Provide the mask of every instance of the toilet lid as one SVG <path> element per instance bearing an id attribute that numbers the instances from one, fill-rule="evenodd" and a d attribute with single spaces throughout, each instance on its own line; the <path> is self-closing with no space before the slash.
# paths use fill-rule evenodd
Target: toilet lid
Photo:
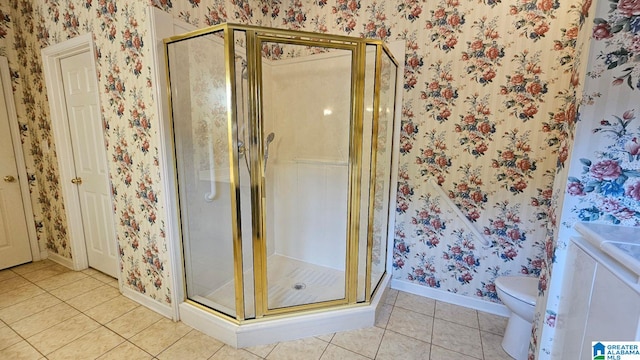
<path id="1" fill-rule="evenodd" d="M 538 289 L 538 279 L 534 277 L 514 276 L 508 276 L 504 277 L 498 277 L 495 281 L 495 285 L 501 288 L 502 291 L 511 296 L 519 299 L 531 305 L 535 305 Z"/>

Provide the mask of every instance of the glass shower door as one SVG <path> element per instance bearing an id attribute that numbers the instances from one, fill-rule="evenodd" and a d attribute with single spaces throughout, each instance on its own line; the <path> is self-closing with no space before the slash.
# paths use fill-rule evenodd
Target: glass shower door
<path id="1" fill-rule="evenodd" d="M 237 141 L 231 142 L 235 137 L 235 129 L 229 126 L 227 82 L 225 68 L 225 48 L 222 35 L 223 30 L 206 35 L 168 44 L 169 66 L 169 76 L 171 88 L 172 123 L 175 147 L 175 164 L 185 272 L 185 291 L 188 299 L 232 317 L 244 317 L 244 306 L 238 307 L 235 284 L 242 280 L 234 259 L 234 252 L 240 248 L 235 241 L 240 231 L 234 225 L 240 223 L 238 195 L 242 190 L 238 176 L 248 176 L 245 172 L 238 175 L 238 164 L 232 164 L 230 158 L 238 159 Z"/>
<path id="2" fill-rule="evenodd" d="M 270 39 L 260 42 L 261 55 L 259 76 L 262 88 L 260 117 L 262 127 L 265 222 L 266 292 L 266 311 L 301 306 L 313 307 L 317 303 L 332 301 L 347 301 L 346 287 L 348 279 L 348 241 L 350 140 L 352 121 L 352 77 L 351 72 L 353 53 L 352 49 L 312 46 Z"/>

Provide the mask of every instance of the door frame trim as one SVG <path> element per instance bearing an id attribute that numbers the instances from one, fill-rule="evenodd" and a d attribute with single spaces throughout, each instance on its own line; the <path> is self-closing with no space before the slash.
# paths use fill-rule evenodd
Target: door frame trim
<path id="1" fill-rule="evenodd" d="M 43 73 L 45 78 L 51 114 L 51 125 L 55 141 L 55 147 L 60 175 L 60 182 L 66 214 L 68 234 L 72 257 L 73 270 L 83 270 L 89 267 L 86 242 L 81 216 L 80 197 L 75 185 L 63 180 L 75 177 L 75 169 L 64 92 L 60 63 L 61 59 L 85 52 L 95 53 L 95 46 L 92 33 L 87 33 L 42 49 Z M 95 56 L 91 56 L 91 66 L 97 70 Z M 121 274 L 119 270 L 116 274 L 119 282 L 121 282 Z M 97 103 L 100 107 L 100 97 L 96 91 Z M 110 204 L 113 209 L 113 193 L 110 198 Z M 117 255 L 118 269 L 120 269 L 120 257 Z M 101 130 L 104 137 L 104 128 L 101 123 Z M 116 250 L 118 246 L 115 238 L 116 244 Z"/>
<path id="2" fill-rule="evenodd" d="M 42 259 L 37 236 L 37 231 L 35 227 L 35 215 L 32 205 L 24 155 L 18 121 L 8 59 L 4 56 L 0 56 L 0 75 L 2 82 L 9 124 L 10 132 L 18 174 L 18 179 L 26 222 L 28 235 L 30 246 L 32 261 L 38 261 Z"/>
<path id="3" fill-rule="evenodd" d="M 153 6 L 148 6 L 147 11 L 149 22 L 149 32 L 153 40 L 151 48 L 153 62 L 151 75 L 154 86 L 154 94 L 157 100 L 155 105 L 158 116 L 158 133 L 160 141 L 159 147 L 161 176 L 164 180 L 163 193 L 166 206 L 166 244 L 168 249 L 171 296 L 171 315 L 173 320 L 180 320 L 180 314 L 179 305 L 185 301 L 186 297 L 180 228 L 178 221 L 177 190 L 175 182 L 176 176 L 175 172 L 172 130 L 170 122 L 170 111 L 168 105 L 168 98 L 167 69 L 165 65 L 165 52 L 163 39 L 177 35 L 176 28 L 184 29 L 184 32 L 195 30 L 194 26 L 173 17 L 168 13 Z"/>

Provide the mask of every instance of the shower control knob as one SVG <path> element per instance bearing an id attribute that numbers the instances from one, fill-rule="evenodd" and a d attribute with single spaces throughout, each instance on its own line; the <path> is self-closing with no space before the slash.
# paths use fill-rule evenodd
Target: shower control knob
<path id="1" fill-rule="evenodd" d="M 238 149 L 238 152 L 239 156 L 243 156 L 245 153 L 246 149 L 243 141 L 238 141 L 237 145 Z"/>

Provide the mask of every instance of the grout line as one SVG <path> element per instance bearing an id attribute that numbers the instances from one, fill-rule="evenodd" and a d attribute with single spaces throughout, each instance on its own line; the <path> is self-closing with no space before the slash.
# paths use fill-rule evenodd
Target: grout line
<path id="1" fill-rule="evenodd" d="M 482 359 L 485 360 L 484 343 L 482 335 L 482 331 L 480 328 L 480 317 L 477 311 L 476 310 L 476 315 L 477 319 L 480 338 L 481 351 Z"/>
<path id="2" fill-rule="evenodd" d="M 113 287 L 109 282 L 105 282 L 100 278 L 93 277 L 92 275 L 84 273 L 85 277 L 83 279 L 91 278 L 102 283 L 86 292 L 79 294 L 67 300 L 63 300 L 52 294 L 50 291 L 54 291 L 60 287 L 49 290 L 44 289 L 25 277 L 21 274 L 16 273 L 9 269 L 15 276 L 4 280 L 8 280 L 18 276 L 32 284 L 43 290 L 43 293 L 34 296 L 11 304 L 5 308 L 16 305 L 29 300 L 37 296 L 48 294 L 61 302 L 53 306 L 64 304 L 69 306 L 94 321 L 99 325 L 97 328 L 101 326 L 125 340 L 99 356 L 103 356 L 111 351 L 127 342 L 155 359 L 190 333 L 195 330 L 193 328 L 163 349 L 155 356 L 149 353 L 131 341 L 130 339 L 151 327 L 162 319 L 155 322 L 126 338 L 118 332 L 108 327 L 108 324 L 138 309 L 142 305 L 138 305 L 115 318 L 103 324 L 85 313 L 92 309 L 118 297 L 115 296 L 97 304 L 92 304 L 91 308 L 82 311 L 67 302 L 71 300 L 95 290 L 102 288 L 106 286 Z M 433 313 L 434 314 L 430 315 L 395 305 L 399 296 L 400 292 L 395 292 L 392 303 L 385 302 L 383 305 L 389 305 L 390 309 L 388 318 L 383 327 L 377 327 L 383 329 L 383 335 L 377 346 L 374 358 L 379 354 L 384 337 L 390 332 L 395 333 L 416 341 L 423 343 L 428 341 L 419 339 L 387 329 L 393 312 L 397 308 L 430 317 L 432 318 L 431 333 L 429 341 L 429 358 L 435 346 L 433 343 L 437 305 L 438 301 L 434 302 Z M 480 312 L 476 310 L 476 318 L 478 327 L 473 327 L 444 319 L 437 319 L 476 330 L 480 335 L 480 343 L 482 351 L 481 358 L 484 358 L 485 345 L 482 336 L 483 332 L 480 328 Z M 325 354 L 330 344 L 337 346 L 342 349 L 363 356 L 364 355 L 332 343 L 335 338 L 335 332 L 326 343 L 326 345 L 322 352 L 321 357 Z M 1 319 L 0 322 L 16 333 L 19 337 L 40 354 L 43 354 L 20 334 L 15 331 L 11 326 Z M 18 320 L 19 321 L 31 316 L 50 310 L 52 307 L 48 307 L 37 311 L 23 318 Z M 280 343 L 277 343 L 268 353 L 265 357 L 261 357 L 245 349 L 243 350 L 264 359 L 270 355 Z M 211 356 L 212 357 L 223 349 L 227 345 L 223 344 L 220 348 L 215 351 Z M 52 264 L 32 271 L 31 272 L 45 269 L 56 264 Z M 440 347 L 450 351 L 457 351 L 441 346 Z M 485 332 L 495 335 L 501 335 L 489 331 Z M 51 326 L 55 326 L 67 320 L 65 320 Z M 51 278 L 39 279 L 38 282 Z M 69 283 L 61 286 L 66 286 L 73 283 Z M 49 330 L 50 327 L 41 331 Z M 52 276 L 56 276 L 61 274 L 57 274 Z M 85 336 L 88 332 L 81 336 Z M 68 343 L 62 347 L 69 345 Z"/>
<path id="3" fill-rule="evenodd" d="M 434 304 L 434 308 L 433 313 L 431 331 L 429 344 L 430 344 L 429 350 L 430 348 L 429 357 L 431 357 L 431 348 L 433 345 L 434 336 L 435 328 L 436 316 L 436 312 L 437 300 Z"/>
<path id="4" fill-rule="evenodd" d="M 384 331 L 383 329 L 383 334 L 379 343 L 376 349 L 376 351 L 374 355 L 373 359 L 376 359 L 379 352 L 382 344 L 384 340 L 386 332 L 387 332 L 386 327 L 386 325 Z"/>
<path id="5" fill-rule="evenodd" d="M 325 353 L 326 352 L 328 347 L 330 343 L 326 343 L 325 347 L 322 352 L 318 358 L 318 360 L 322 358 L 322 357 Z"/>

